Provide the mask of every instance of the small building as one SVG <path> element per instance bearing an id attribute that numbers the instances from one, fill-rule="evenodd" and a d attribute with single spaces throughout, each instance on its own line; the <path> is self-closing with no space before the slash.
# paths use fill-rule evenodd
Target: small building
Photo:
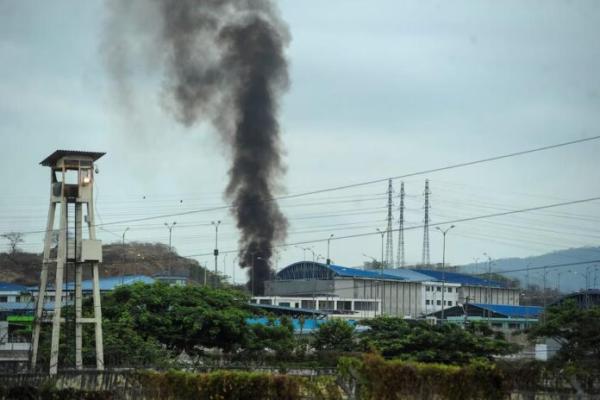
<path id="1" fill-rule="evenodd" d="M 348 319 L 357 319 L 372 318 L 380 314 L 380 300 L 328 297 L 320 296 L 307 298 L 306 297 L 256 296 L 251 299 L 251 304 L 273 306 L 303 310 L 310 312 L 318 311 L 323 312 L 330 317 Z"/>
<path id="2" fill-rule="evenodd" d="M 29 302 L 29 296 L 28 291 L 26 286 L 18 284 L 6 282 L 0 282 L 0 303 L 12 303 Z"/>
<path id="3" fill-rule="evenodd" d="M 472 322 L 485 322 L 494 330 L 502 332 L 509 341 L 523 345 L 528 345 L 526 337 L 520 333 L 525 329 L 537 323 L 543 311 L 543 307 L 533 306 L 520 306 L 489 304 L 478 304 L 467 303 L 444 310 L 444 320 L 453 323 L 462 325 Z M 439 319 L 443 318 L 440 311 L 428 315 Z"/>
<path id="4" fill-rule="evenodd" d="M 587 308 L 595 306 L 600 306 L 600 289 L 588 289 L 568 294 L 562 297 L 551 305 L 556 305 L 561 304 L 567 301 L 575 301 L 579 308 Z"/>

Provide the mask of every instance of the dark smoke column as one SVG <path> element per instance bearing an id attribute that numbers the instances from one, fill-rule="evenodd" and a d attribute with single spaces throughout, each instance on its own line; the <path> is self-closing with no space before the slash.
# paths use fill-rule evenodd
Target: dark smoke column
<path id="1" fill-rule="evenodd" d="M 239 113 L 235 125 L 233 143 L 233 164 L 229 172 L 230 181 L 226 191 L 227 196 L 234 199 L 234 211 L 241 234 L 241 265 L 253 268 L 250 272 L 250 288 L 254 294 L 260 295 L 264 293 L 264 281 L 269 279 L 271 270 L 269 264 L 272 253 L 274 241 L 281 240 L 285 237 L 287 222 L 276 202 L 272 201 L 273 183 L 283 171 L 280 155 L 279 128 L 275 114 L 278 94 L 287 82 L 287 66 L 282 54 L 283 48 L 280 37 L 273 32 L 271 26 L 260 18 L 254 18 L 245 25 L 232 27 L 222 32 L 221 38 L 228 44 L 228 52 L 223 61 L 236 70 L 240 82 L 234 104 Z"/>
<path id="2" fill-rule="evenodd" d="M 225 195 L 234 205 L 232 212 L 235 216 L 240 233 L 240 265 L 255 268 L 249 272 L 249 287 L 256 294 L 264 294 L 264 281 L 270 277 L 270 261 L 274 243 L 286 239 L 287 221 L 272 197 L 285 170 L 281 157 L 281 147 L 277 117 L 279 99 L 288 86 L 287 64 L 284 51 L 289 41 L 289 34 L 274 5 L 270 0 L 155 0 L 151 2 L 135 0 L 107 0 L 110 16 L 105 46 L 109 69 L 123 96 L 129 88 L 121 85 L 127 78 L 123 64 L 131 61 L 133 52 L 124 44 L 133 24 L 149 44 L 150 59 L 162 58 L 165 66 L 165 85 L 163 92 L 167 109 L 185 126 L 190 127 L 206 119 L 213 124 L 228 147 L 232 161 Z"/>

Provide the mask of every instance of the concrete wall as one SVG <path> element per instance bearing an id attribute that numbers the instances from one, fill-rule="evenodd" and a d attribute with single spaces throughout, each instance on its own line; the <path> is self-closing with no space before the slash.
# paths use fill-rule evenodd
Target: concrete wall
<path id="1" fill-rule="evenodd" d="M 381 300 L 382 314 L 392 316 L 405 317 L 409 316 L 414 318 L 420 316 L 423 310 L 422 284 L 419 282 L 406 282 L 390 280 L 378 280 L 346 278 L 344 279 L 335 279 L 335 294 L 341 297 L 348 297 Z"/>

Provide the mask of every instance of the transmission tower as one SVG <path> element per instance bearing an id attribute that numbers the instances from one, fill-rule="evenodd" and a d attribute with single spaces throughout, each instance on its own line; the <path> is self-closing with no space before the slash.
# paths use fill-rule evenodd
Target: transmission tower
<path id="1" fill-rule="evenodd" d="M 400 196 L 399 217 L 398 245 L 397 256 L 397 268 L 405 268 L 405 259 L 404 236 L 404 198 L 405 194 L 404 189 L 404 182 L 401 182 Z"/>
<path id="2" fill-rule="evenodd" d="M 430 253 L 429 230 L 429 210 L 430 206 L 429 199 L 430 192 L 429 187 L 429 181 L 428 178 L 425 182 L 424 201 L 424 233 L 423 240 L 422 263 L 425 267 L 430 265 Z"/>
<path id="3" fill-rule="evenodd" d="M 393 190 L 392 185 L 392 181 L 393 180 L 389 179 L 388 184 L 388 213 L 387 217 L 386 242 L 386 248 L 385 259 L 384 263 L 388 268 L 393 267 L 393 223 L 392 206 L 393 208 L 392 194 Z"/>

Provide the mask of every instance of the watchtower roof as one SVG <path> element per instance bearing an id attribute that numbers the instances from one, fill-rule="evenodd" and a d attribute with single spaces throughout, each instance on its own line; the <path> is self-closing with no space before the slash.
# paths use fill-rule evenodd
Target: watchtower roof
<path id="1" fill-rule="evenodd" d="M 101 152 L 91 152 L 71 150 L 57 150 L 39 163 L 41 165 L 50 167 L 56 165 L 57 161 L 66 156 L 70 156 L 75 158 L 79 157 L 90 158 L 94 161 L 96 161 L 107 153 Z"/>

